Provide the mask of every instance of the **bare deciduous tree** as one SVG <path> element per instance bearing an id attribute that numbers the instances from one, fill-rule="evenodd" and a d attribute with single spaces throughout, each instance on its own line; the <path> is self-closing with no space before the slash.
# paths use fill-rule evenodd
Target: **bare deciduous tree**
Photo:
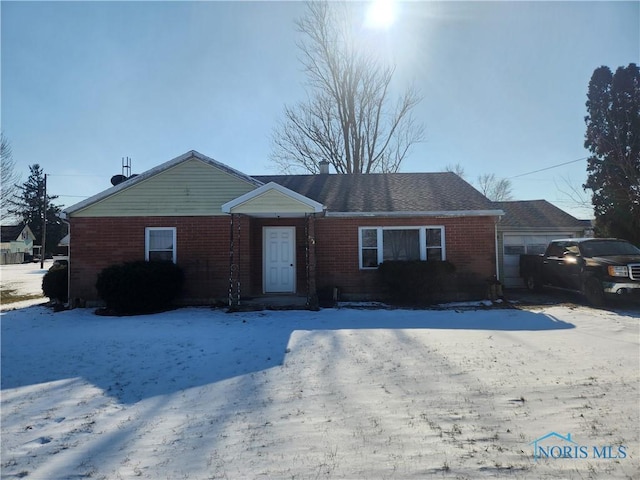
<path id="1" fill-rule="evenodd" d="M 510 180 L 497 178 L 495 174 L 485 174 L 478 176 L 476 183 L 474 184 L 479 191 L 488 198 L 493 201 L 508 201 L 513 200 L 512 191 L 512 186 Z M 448 165 L 445 167 L 445 171 L 454 173 L 464 179 L 466 178 L 466 173 L 462 165 L 458 163 L 454 165 Z"/>
<path id="2" fill-rule="evenodd" d="M 460 178 L 465 179 L 466 175 L 464 168 L 460 163 L 455 163 L 457 164 L 453 165 L 450 164 L 445 167 L 445 171 L 449 172 L 454 173 L 460 177 Z"/>
<path id="3" fill-rule="evenodd" d="M 575 179 L 569 176 L 561 177 L 563 185 L 559 185 L 554 179 L 554 184 L 557 190 L 564 195 L 567 199 L 566 201 L 572 203 L 574 207 L 580 208 L 586 210 L 593 210 L 593 206 L 590 199 L 586 196 L 584 187 L 576 185 L 574 181 Z"/>
<path id="4" fill-rule="evenodd" d="M 478 177 L 477 182 L 477 187 L 481 193 L 482 193 L 488 198 L 493 201 L 508 201 L 513 199 L 512 194 L 512 188 L 510 180 L 504 178 L 502 179 L 497 178 L 494 174 L 483 174 Z"/>
<path id="5" fill-rule="evenodd" d="M 423 139 L 424 127 L 412 117 L 412 110 L 421 99 L 416 89 L 409 88 L 398 98 L 394 106 L 390 105 L 390 88 L 395 68 L 384 64 L 369 51 L 355 32 L 353 5 L 339 3 L 313 2 L 308 5 L 307 14 L 297 21 L 296 25 L 303 38 L 298 44 L 301 54 L 301 61 L 308 79 L 308 99 L 291 107 L 285 106 L 284 118 L 274 132 L 271 159 L 283 172 L 290 173 L 302 170 L 313 173 L 318 173 L 318 162 L 323 159 L 331 163 L 338 173 L 396 172 L 412 146 Z"/>
<path id="6" fill-rule="evenodd" d="M 0 148 L 0 159 L 1 163 L 0 168 L 0 190 L 0 217 L 2 221 L 6 220 L 14 216 L 8 212 L 10 201 L 15 195 L 17 191 L 17 184 L 19 181 L 19 176 L 15 170 L 15 162 L 13 158 L 11 146 L 7 138 L 2 133 L 0 136 L 1 143 Z"/>

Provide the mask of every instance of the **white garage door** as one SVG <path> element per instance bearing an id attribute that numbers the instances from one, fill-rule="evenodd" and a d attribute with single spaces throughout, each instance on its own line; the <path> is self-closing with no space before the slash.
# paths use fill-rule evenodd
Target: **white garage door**
<path id="1" fill-rule="evenodd" d="M 519 258 L 521 254 L 539 254 L 544 253 L 546 247 L 550 241 L 561 238 L 571 238 L 575 236 L 571 233 L 543 233 L 532 235 L 513 235 L 504 233 L 503 255 L 503 282 L 506 287 L 523 287 L 524 283 L 519 276 Z"/>

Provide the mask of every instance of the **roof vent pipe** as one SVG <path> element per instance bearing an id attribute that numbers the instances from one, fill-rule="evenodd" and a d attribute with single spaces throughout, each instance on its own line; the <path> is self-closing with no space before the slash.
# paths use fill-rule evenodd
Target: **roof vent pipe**
<path id="1" fill-rule="evenodd" d="M 329 162 L 325 160 L 321 160 L 318 164 L 319 168 L 319 173 L 322 174 L 329 174 Z"/>

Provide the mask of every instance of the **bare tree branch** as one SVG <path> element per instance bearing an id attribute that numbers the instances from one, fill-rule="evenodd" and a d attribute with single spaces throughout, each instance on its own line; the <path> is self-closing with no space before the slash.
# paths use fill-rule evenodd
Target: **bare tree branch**
<path id="1" fill-rule="evenodd" d="M 554 180 L 555 185 L 557 190 L 567 197 L 574 204 L 579 207 L 587 209 L 593 209 L 591 199 L 586 195 L 584 187 L 576 186 L 572 181 L 571 177 L 567 176 L 568 177 L 561 177 L 564 185 L 564 187 L 561 186 Z"/>
<path id="2" fill-rule="evenodd" d="M 453 165 L 450 164 L 445 167 L 445 171 L 454 173 L 458 175 L 460 177 L 464 179 L 466 177 L 466 173 L 463 166 L 460 163 L 455 163 L 457 164 Z"/>
<path id="3" fill-rule="evenodd" d="M 421 99 L 417 91 L 410 87 L 398 98 L 394 107 L 390 107 L 390 85 L 395 71 L 394 67 L 384 65 L 360 43 L 355 28 L 353 5 L 338 3 L 314 2 L 309 4 L 306 15 L 295 23 L 303 37 L 297 44 L 301 54 L 300 59 L 307 77 L 309 99 L 292 107 L 285 107 L 284 119 L 273 132 L 271 160 L 282 170 L 289 173 L 300 170 L 314 173 L 318 171 L 317 163 L 324 159 L 331 163 L 338 173 L 396 172 L 413 145 L 423 139 L 424 129 L 412 116 L 412 110 Z"/>
<path id="4" fill-rule="evenodd" d="M 513 199 L 512 194 L 512 189 L 510 180 L 506 179 L 499 179 L 493 174 L 483 174 L 478 177 L 477 182 L 479 191 L 488 198 L 493 201 L 508 201 Z"/>
<path id="5" fill-rule="evenodd" d="M 10 200 L 17 194 L 17 185 L 20 179 L 19 175 L 15 170 L 15 162 L 13 158 L 11 145 L 2 132 L 1 136 L 0 155 L 1 160 L 0 171 L 1 175 L 0 180 L 0 219 L 4 221 L 14 216 L 8 210 L 10 204 Z"/>

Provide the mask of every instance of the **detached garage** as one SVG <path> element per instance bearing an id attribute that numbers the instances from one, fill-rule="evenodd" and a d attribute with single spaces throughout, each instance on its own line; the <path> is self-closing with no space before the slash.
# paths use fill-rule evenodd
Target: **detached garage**
<path id="1" fill-rule="evenodd" d="M 591 236 L 591 222 L 587 220 L 580 220 L 558 208 L 545 200 L 534 200 L 530 201 L 518 201 L 496 202 L 496 207 L 502 209 L 505 213 L 498 225 L 498 245 L 499 279 L 506 288 L 516 288 L 525 286 L 519 276 L 519 255 L 524 254 L 538 254 L 543 253 L 548 243 L 555 239 Z"/>

